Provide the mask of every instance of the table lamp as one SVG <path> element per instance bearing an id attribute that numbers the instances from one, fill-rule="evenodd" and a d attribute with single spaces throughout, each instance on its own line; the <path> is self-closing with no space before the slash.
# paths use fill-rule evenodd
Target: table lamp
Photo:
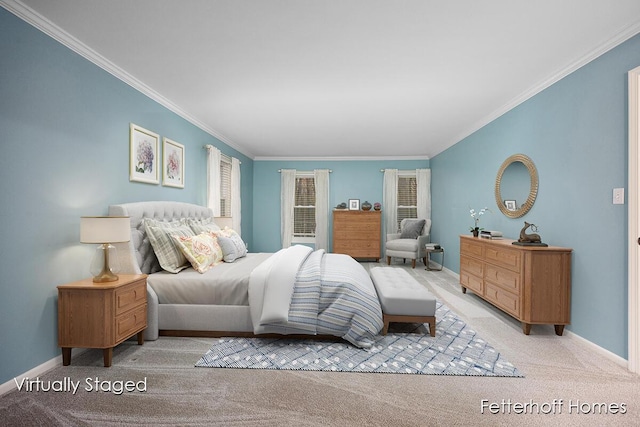
<path id="1" fill-rule="evenodd" d="M 94 255 L 91 265 L 90 270 L 93 275 L 93 282 L 99 283 L 117 281 L 118 277 L 115 273 L 119 272 L 120 267 L 116 249 L 111 243 L 129 242 L 131 233 L 129 217 L 81 217 L 80 228 L 80 239 L 81 243 L 95 243 L 99 244 Z"/>

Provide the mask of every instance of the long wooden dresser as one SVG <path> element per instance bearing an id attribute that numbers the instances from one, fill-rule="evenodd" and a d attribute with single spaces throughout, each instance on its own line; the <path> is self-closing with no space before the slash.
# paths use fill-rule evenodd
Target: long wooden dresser
<path id="1" fill-rule="evenodd" d="M 361 211 L 341 210 L 337 209 L 333 211 L 333 252 L 336 253 L 348 254 L 354 258 L 372 258 L 378 261 L 381 255 L 381 211 Z"/>
<path id="2" fill-rule="evenodd" d="M 512 245 L 513 240 L 505 239 L 494 240 L 460 235 L 460 283 L 464 294 L 468 289 L 495 306 L 522 322 L 523 332 L 528 335 L 532 324 L 553 324 L 557 335 L 563 335 L 564 326 L 570 324 L 571 266 L 571 248 L 550 246 L 546 247 Z"/>

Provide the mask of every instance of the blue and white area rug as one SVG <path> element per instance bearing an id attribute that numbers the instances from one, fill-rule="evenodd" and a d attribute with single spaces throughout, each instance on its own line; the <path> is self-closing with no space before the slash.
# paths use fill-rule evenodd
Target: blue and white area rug
<path id="1" fill-rule="evenodd" d="M 524 376 L 494 348 L 484 340 L 445 305 L 437 302 L 436 321 L 436 336 L 432 337 L 427 333 L 428 325 L 414 325 L 410 327 L 420 333 L 391 332 L 386 336 L 382 336 L 370 350 L 360 349 L 345 341 L 333 342 L 314 340 L 284 338 L 218 338 L 210 350 L 196 363 L 196 367 L 240 368 L 255 369 L 385 373 L 439 375 L 514 377 Z M 405 325 L 391 324 L 400 327 Z"/>

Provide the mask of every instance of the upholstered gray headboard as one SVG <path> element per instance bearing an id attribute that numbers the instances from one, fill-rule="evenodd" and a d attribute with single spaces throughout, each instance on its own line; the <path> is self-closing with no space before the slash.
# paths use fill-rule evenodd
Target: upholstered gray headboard
<path id="1" fill-rule="evenodd" d="M 121 267 L 121 274 L 132 274 L 141 273 L 150 274 L 161 270 L 157 259 L 146 234 L 143 222 L 143 218 L 152 218 L 157 220 L 168 221 L 185 218 L 203 219 L 213 217 L 213 211 L 207 207 L 181 202 L 159 201 L 147 201 L 121 204 L 109 206 L 109 216 L 130 216 L 131 238 L 129 242 L 116 244 Z"/>

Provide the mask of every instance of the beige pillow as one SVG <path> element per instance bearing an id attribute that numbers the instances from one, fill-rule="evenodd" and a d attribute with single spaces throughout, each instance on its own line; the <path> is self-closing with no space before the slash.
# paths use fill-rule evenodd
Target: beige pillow
<path id="1" fill-rule="evenodd" d="M 195 236 L 184 236 L 172 235 L 172 238 L 186 258 L 188 259 L 194 269 L 200 273 L 203 273 L 222 262 L 223 256 L 221 248 L 215 236 L 208 232 L 204 232 Z"/>

